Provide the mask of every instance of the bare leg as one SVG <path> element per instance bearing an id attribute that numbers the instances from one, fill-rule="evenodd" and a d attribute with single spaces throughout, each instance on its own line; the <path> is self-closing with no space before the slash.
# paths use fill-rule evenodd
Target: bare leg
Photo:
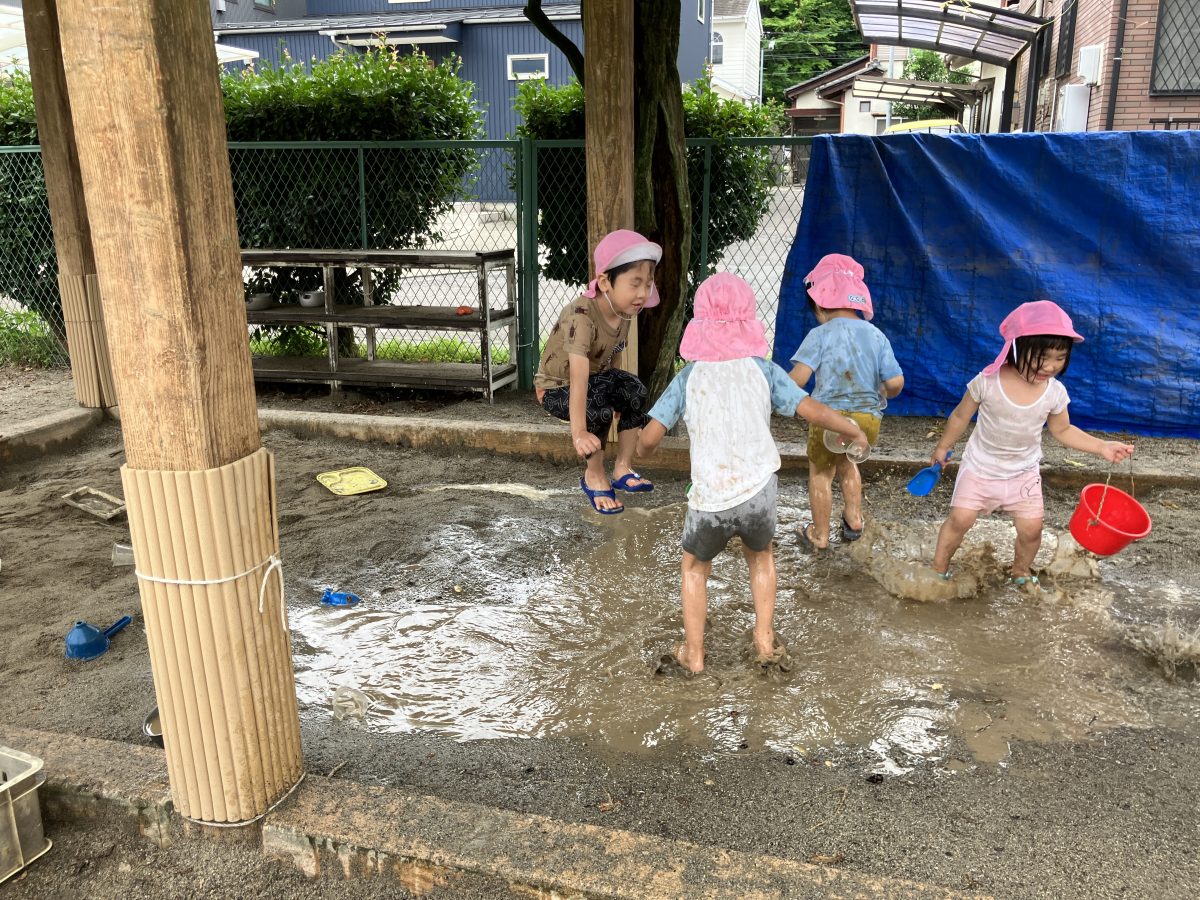
<path id="1" fill-rule="evenodd" d="M 932 568 L 937 572 L 943 574 L 947 572 L 952 558 L 966 534 L 974 524 L 979 514 L 979 510 L 973 510 L 960 507 L 952 507 L 950 514 L 939 530 Z"/>
<path id="2" fill-rule="evenodd" d="M 587 486 L 593 490 L 611 490 L 611 483 L 605 470 L 604 451 L 600 450 L 595 452 L 586 459 L 584 476 Z M 620 501 L 604 497 L 596 497 L 595 502 L 600 509 L 622 509 L 623 505 Z"/>
<path id="3" fill-rule="evenodd" d="M 810 462 L 809 490 L 811 511 L 813 519 L 812 537 L 814 545 L 821 548 L 827 547 L 829 542 L 831 509 L 832 505 L 832 480 L 836 468 L 813 469 Z"/>
<path id="4" fill-rule="evenodd" d="M 773 549 L 773 545 L 762 551 L 754 551 L 744 547 L 744 554 L 749 570 L 751 591 L 753 599 L 755 612 L 754 640 L 756 651 L 763 656 L 770 656 L 774 649 L 774 640 L 773 619 L 777 590 L 777 576 Z"/>
<path id="5" fill-rule="evenodd" d="M 1014 577 L 1029 576 L 1032 562 L 1040 546 L 1042 538 L 1043 519 L 1014 518 L 1013 522 L 1016 530 L 1016 538 L 1014 550 L 1014 559 L 1010 575 Z"/>
<path id="6" fill-rule="evenodd" d="M 681 567 L 682 575 L 682 611 L 685 643 L 677 654 L 680 663 L 693 672 L 698 673 L 704 670 L 704 638 L 707 610 L 707 582 L 712 566 L 711 562 L 704 562 L 684 550 Z"/>
<path id="7" fill-rule="evenodd" d="M 855 531 L 861 531 L 864 526 L 862 479 L 857 464 L 844 456 L 839 456 L 836 465 L 837 476 L 839 480 L 843 497 L 844 507 L 843 517 L 848 525 Z"/>
<path id="8" fill-rule="evenodd" d="M 613 479 L 618 479 L 627 474 L 633 472 L 632 462 L 636 447 L 637 438 L 640 433 L 640 428 L 631 428 L 618 432 L 617 453 L 613 471 Z M 647 482 L 647 479 L 633 479 L 629 483 L 634 486 Z"/>

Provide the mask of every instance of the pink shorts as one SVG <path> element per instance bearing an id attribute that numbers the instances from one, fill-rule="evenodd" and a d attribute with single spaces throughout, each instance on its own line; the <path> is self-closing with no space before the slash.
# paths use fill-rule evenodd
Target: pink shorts
<path id="1" fill-rule="evenodd" d="M 1028 519 L 1039 519 L 1044 517 L 1044 505 L 1041 487 L 1040 471 L 1036 468 L 1010 479 L 1000 479 L 984 478 L 967 467 L 960 467 L 950 506 L 979 511 L 985 515 L 1000 509 L 1010 514 L 1013 518 Z"/>

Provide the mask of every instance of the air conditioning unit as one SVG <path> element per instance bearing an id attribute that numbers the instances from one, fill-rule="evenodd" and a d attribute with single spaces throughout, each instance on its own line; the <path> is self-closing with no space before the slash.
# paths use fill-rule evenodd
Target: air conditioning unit
<path id="1" fill-rule="evenodd" d="M 1103 43 L 1080 48 L 1077 74 L 1086 85 L 1094 85 L 1099 83 L 1102 56 L 1104 48 Z"/>
<path id="2" fill-rule="evenodd" d="M 1080 85 L 1066 85 L 1060 91 L 1059 96 L 1057 122 L 1055 130 L 1061 132 L 1087 131 L 1087 127 L 1090 102 L 1091 86 L 1084 84 Z"/>

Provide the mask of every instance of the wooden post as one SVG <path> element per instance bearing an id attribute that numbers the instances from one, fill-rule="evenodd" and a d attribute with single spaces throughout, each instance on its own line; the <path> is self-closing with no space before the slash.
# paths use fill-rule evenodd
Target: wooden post
<path id="1" fill-rule="evenodd" d="M 26 0 L 22 9 L 44 172 L 55 242 L 64 319 L 77 402 L 86 407 L 105 408 L 117 404 L 96 280 L 96 269 L 59 43 L 56 0 Z"/>
<path id="2" fill-rule="evenodd" d="M 58 0 L 62 54 L 121 407 L 127 463 L 122 472 L 174 802 L 180 814 L 206 823 L 249 822 L 292 789 L 302 774 L 297 707 L 278 564 L 273 465 L 259 438 L 224 119 L 208 7 L 197 0 L 130 0 L 115 7 L 85 0 Z"/>
<path id="3" fill-rule="evenodd" d="M 585 42 L 585 110 L 589 253 L 606 233 L 616 229 L 634 227 L 634 0 L 588 0 L 582 7 Z M 628 348 L 622 354 L 623 367 L 636 374 L 638 351 L 636 321 L 631 323 Z"/>

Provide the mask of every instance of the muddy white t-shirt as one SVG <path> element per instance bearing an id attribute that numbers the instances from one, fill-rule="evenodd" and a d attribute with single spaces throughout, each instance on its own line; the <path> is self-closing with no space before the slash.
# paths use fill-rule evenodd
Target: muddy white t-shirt
<path id="1" fill-rule="evenodd" d="M 1057 379 L 1049 378 L 1042 396 L 1027 406 L 1018 405 L 1008 398 L 1001 384 L 999 374 L 986 375 L 981 372 L 967 386 L 968 393 L 979 405 L 976 427 L 968 440 L 962 456 L 962 464 L 981 477 L 999 479 L 1012 478 L 1039 466 L 1042 457 L 1041 447 L 1042 432 L 1049 415 L 1065 411 L 1070 401 L 1066 390 Z"/>
<path id="2" fill-rule="evenodd" d="M 701 512 L 721 512 L 745 502 L 765 487 L 782 463 L 770 429 L 771 409 L 790 418 L 808 394 L 798 387 L 778 365 L 757 357 L 715 362 L 694 362 L 684 366 L 648 414 L 669 430 L 682 414 L 687 426 L 690 443 L 692 489 L 689 495 L 689 507 Z"/>

